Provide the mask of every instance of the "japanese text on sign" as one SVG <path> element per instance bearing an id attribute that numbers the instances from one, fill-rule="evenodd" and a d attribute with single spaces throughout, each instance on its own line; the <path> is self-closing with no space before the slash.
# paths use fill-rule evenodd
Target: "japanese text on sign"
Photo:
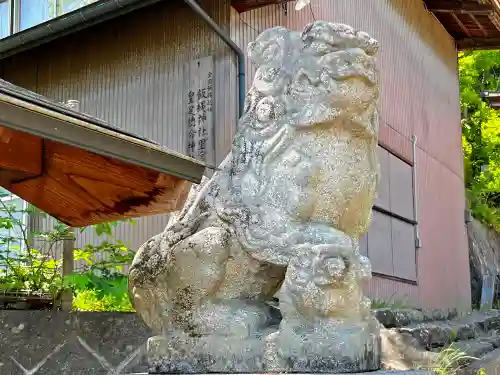
<path id="1" fill-rule="evenodd" d="M 207 161 L 207 151 L 210 141 L 209 135 L 212 133 L 211 129 L 213 125 L 213 71 L 204 72 L 200 72 L 196 81 L 192 83 L 192 88 L 188 93 L 188 106 L 187 110 L 188 122 L 188 141 L 187 152 L 189 156 L 202 161 Z M 198 62 L 197 67 L 199 68 L 201 64 Z"/>

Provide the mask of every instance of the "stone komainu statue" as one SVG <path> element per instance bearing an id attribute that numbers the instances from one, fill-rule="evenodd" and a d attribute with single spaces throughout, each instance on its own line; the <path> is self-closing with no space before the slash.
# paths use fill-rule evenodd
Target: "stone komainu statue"
<path id="1" fill-rule="evenodd" d="M 360 284 L 371 276 L 370 262 L 359 253 L 358 239 L 367 231 L 378 184 L 379 170 L 377 155 L 378 116 L 375 106 L 379 94 L 374 56 L 379 44 L 366 34 L 344 25 L 319 21 L 309 24 L 301 34 L 281 27 L 265 30 L 248 49 L 249 56 L 259 67 L 246 100 L 245 109 L 230 153 L 221 165 L 221 170 L 192 189 L 183 210 L 173 217 L 164 232 L 152 238 L 139 249 L 130 271 L 130 292 L 138 313 L 160 336 L 150 339 L 149 349 L 156 372 L 235 372 L 282 371 L 351 372 L 377 369 L 380 365 L 380 345 L 377 321 L 370 314 L 370 301 L 363 296 Z M 279 291 L 281 317 L 276 318 L 275 310 L 267 303 Z"/>

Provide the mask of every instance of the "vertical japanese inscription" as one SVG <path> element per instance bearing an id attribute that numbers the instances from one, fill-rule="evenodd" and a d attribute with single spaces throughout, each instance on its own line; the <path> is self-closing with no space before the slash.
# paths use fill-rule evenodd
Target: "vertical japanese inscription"
<path id="1" fill-rule="evenodd" d="M 190 88 L 188 92 L 187 120 L 188 124 L 188 132 L 187 155 L 201 161 L 209 162 L 213 162 L 213 106 L 213 89 L 214 85 L 213 60 L 209 57 L 189 64 Z"/>

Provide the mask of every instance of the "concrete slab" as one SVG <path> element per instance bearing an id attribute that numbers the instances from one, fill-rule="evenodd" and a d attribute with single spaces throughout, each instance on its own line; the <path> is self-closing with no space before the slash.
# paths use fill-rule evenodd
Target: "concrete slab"
<path id="1" fill-rule="evenodd" d="M 351 373 L 348 375 L 435 375 L 434 371 L 426 370 L 419 370 L 397 371 L 393 371 L 381 370 L 379 371 L 368 372 L 360 373 Z M 339 375 L 341 374 L 319 373 L 295 373 L 292 375 L 309 375 L 313 374 L 318 375 Z M 238 375 L 261 375 L 265 374 L 267 375 L 278 374 L 282 373 L 265 372 L 267 373 L 254 373 L 252 374 L 238 373 Z M 192 375 L 230 375 L 226 373 L 223 374 L 211 373 L 209 374 L 189 374 Z M 131 374 L 122 374 L 125 375 L 153 375 L 155 374 L 139 373 L 135 373 Z M 176 375 L 182 375 L 181 373 Z"/>

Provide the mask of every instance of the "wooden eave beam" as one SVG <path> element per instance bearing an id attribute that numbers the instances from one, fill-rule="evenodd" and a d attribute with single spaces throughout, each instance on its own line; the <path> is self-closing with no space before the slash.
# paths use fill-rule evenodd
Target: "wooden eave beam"
<path id="1" fill-rule="evenodd" d="M 240 13 L 242 13 L 262 7 L 275 4 L 282 4 L 293 0 L 231 0 L 231 4 L 234 9 Z"/>
<path id="2" fill-rule="evenodd" d="M 479 48 L 482 49 L 500 49 L 500 38 L 473 37 L 475 38 L 465 38 L 456 40 L 456 45 L 458 50 L 466 50 Z"/>
<path id="3" fill-rule="evenodd" d="M 491 4 L 480 4 L 475 2 L 469 1 L 448 1 L 440 0 L 438 1 L 427 1 L 426 6 L 427 10 L 433 13 L 452 13 L 456 14 L 459 13 L 463 14 L 484 15 L 488 15 L 495 10 Z"/>

